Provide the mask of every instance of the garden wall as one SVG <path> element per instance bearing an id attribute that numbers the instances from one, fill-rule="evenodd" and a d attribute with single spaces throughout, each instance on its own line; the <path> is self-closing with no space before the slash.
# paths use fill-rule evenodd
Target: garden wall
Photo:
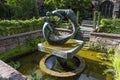
<path id="1" fill-rule="evenodd" d="M 74 38 L 80 40 L 89 40 L 90 36 L 90 32 L 94 31 L 94 29 L 93 28 L 89 28 L 81 27 L 76 34 Z M 67 34 L 71 33 L 71 31 L 67 29 L 59 28 L 56 29 L 61 33 L 66 34 Z"/>
<path id="2" fill-rule="evenodd" d="M 79 29 L 75 37 L 75 39 L 81 40 L 88 41 L 90 37 L 90 33 L 94 31 L 94 29 L 93 28 L 81 27 L 81 29 Z"/>
<path id="3" fill-rule="evenodd" d="M 37 31 L 33 31 L 19 34 L 7 36 L 5 37 L 0 37 L 0 53 L 2 53 L 9 50 L 17 47 L 17 46 L 24 45 L 27 41 L 28 39 L 32 37 L 33 38 L 38 38 L 42 37 L 42 33 L 41 32 L 43 31 L 39 30 L 35 30 Z"/>
<path id="4" fill-rule="evenodd" d="M 98 44 L 107 48 L 114 48 L 120 44 L 120 35 L 118 34 L 104 33 L 91 32 L 90 37 L 90 43 L 93 44 Z"/>
<path id="5" fill-rule="evenodd" d="M 27 32 L 14 35 L 12 35 L 4 37 L 0 37 L 0 53 L 2 53 L 9 50 L 18 47 L 16 46 L 20 46 L 23 45 L 27 43 L 28 39 L 33 38 L 37 38 L 35 39 L 43 37 L 42 36 L 42 31 L 41 30 L 37 30 L 35 31 Z M 76 34 L 75 38 L 80 40 L 82 39 L 87 40 L 89 39 L 89 35 L 90 31 L 87 31 L 79 29 L 77 35 Z M 71 31 L 67 29 L 63 29 L 59 28 L 57 30 L 62 34 L 69 34 Z"/>

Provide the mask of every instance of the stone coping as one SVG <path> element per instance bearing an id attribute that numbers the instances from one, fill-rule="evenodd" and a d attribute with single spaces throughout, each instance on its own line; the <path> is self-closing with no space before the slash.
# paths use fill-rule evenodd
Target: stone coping
<path id="1" fill-rule="evenodd" d="M 0 37 L 0 40 L 6 40 L 6 39 L 18 37 L 27 35 L 32 34 L 39 32 L 43 32 L 40 30 L 36 30 L 34 31 L 27 32 L 16 34 L 12 35 L 3 37 Z"/>
<path id="2" fill-rule="evenodd" d="M 68 40 L 65 44 L 61 45 L 55 45 L 57 46 L 46 44 L 45 43 L 47 42 L 41 43 L 39 43 L 38 46 L 38 50 L 41 51 L 52 54 L 65 59 L 69 59 L 73 57 L 82 47 L 83 45 L 83 41 L 79 40 L 72 39 Z"/>
<path id="3" fill-rule="evenodd" d="M 42 34 L 42 30 L 37 30 L 33 31 L 27 32 L 16 34 L 7 36 L 1 37 L 0 36 L 0 40 L 5 40 L 11 38 L 20 37 L 21 36 L 25 36 L 31 34 L 38 33 L 36 32 L 41 32 Z M 63 28 L 55 28 L 59 31 L 61 31 L 70 33 L 71 31 L 71 30 Z"/>
<path id="4" fill-rule="evenodd" d="M 120 34 L 117 34 L 107 33 L 95 32 L 91 32 L 90 35 L 93 35 L 105 37 L 116 38 L 120 38 Z"/>
<path id="5" fill-rule="evenodd" d="M 45 47 L 53 49 L 58 50 L 69 50 L 73 48 L 78 46 L 79 45 L 77 41 L 73 39 L 68 40 L 66 43 L 65 43 L 61 45 L 52 45 L 47 42 L 48 41 L 43 42 L 43 46 L 47 46 Z M 83 42 L 82 40 L 81 43 Z"/>
<path id="6" fill-rule="evenodd" d="M 26 76 L 23 75 L 19 72 L 7 64 L 0 60 L 0 79 L 3 80 L 26 80 Z"/>
<path id="7" fill-rule="evenodd" d="M 79 58 L 80 64 L 75 70 L 66 72 L 59 72 L 51 70 L 47 68 L 46 64 L 45 64 L 47 59 L 53 55 L 44 55 L 46 56 L 42 58 L 39 65 L 42 72 L 44 72 L 46 74 L 56 77 L 73 77 L 77 75 L 81 75 L 79 74 L 84 70 L 85 66 L 85 61 L 80 57 L 76 55 L 75 56 L 78 60 Z"/>
<path id="8" fill-rule="evenodd" d="M 60 31 L 71 32 L 71 30 L 64 28 L 56 28 L 56 30 Z"/>

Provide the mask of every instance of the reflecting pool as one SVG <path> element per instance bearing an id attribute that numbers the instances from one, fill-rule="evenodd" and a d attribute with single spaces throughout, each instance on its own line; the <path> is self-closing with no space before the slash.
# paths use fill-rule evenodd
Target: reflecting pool
<path id="1" fill-rule="evenodd" d="M 102 64 L 106 62 L 99 60 L 100 59 L 96 58 L 97 52 L 89 51 L 86 49 L 82 49 L 78 52 L 77 56 L 78 55 L 84 58 L 84 59 L 86 63 L 86 67 L 82 74 L 80 76 L 78 80 L 112 80 L 112 75 L 110 74 L 104 74 L 104 72 L 107 68 L 107 65 Z M 21 65 L 19 69 L 17 70 L 19 71 L 23 74 L 29 77 L 31 76 L 29 75 L 33 72 L 35 72 L 38 76 L 42 75 L 40 74 L 39 63 L 41 59 L 45 54 L 46 53 L 40 52 L 34 52 L 36 53 L 31 53 L 18 58 L 16 60 L 20 62 Z M 44 79 L 47 80 L 51 80 L 53 79 L 47 78 Z"/>

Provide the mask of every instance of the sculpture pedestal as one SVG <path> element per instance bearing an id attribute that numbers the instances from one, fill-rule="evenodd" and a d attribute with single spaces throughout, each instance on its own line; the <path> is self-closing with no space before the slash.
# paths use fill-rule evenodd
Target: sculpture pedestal
<path id="1" fill-rule="evenodd" d="M 61 45 L 52 45 L 48 44 L 48 42 L 47 41 L 43 43 L 38 44 L 38 50 L 44 52 L 52 54 L 58 57 L 60 57 L 66 59 L 70 59 L 82 48 L 83 42 L 84 41 L 79 40 L 72 39 L 68 40 L 65 44 Z"/>
<path id="2" fill-rule="evenodd" d="M 63 45 L 51 45 L 47 43 L 49 42 L 46 42 L 38 44 L 38 50 L 41 51 L 48 53 L 52 54 L 51 55 L 47 55 L 41 59 L 40 64 L 40 68 L 41 74 L 43 79 L 48 80 L 75 80 L 79 77 L 81 73 L 84 69 L 85 68 L 85 64 L 84 60 L 80 57 L 75 54 L 82 48 L 83 42 L 83 41 L 71 39 L 69 40 Z"/>
<path id="3" fill-rule="evenodd" d="M 52 55 L 47 55 L 41 59 L 40 64 L 39 63 L 41 73 L 43 80 L 77 80 L 79 77 L 82 71 L 84 70 L 85 66 L 85 61 L 80 57 L 76 55 L 74 57 L 73 55 L 74 63 L 73 67 L 76 67 L 74 69 L 69 71 L 68 69 L 67 71 L 64 69 L 59 69 L 61 68 L 58 63 L 57 68 L 58 69 L 54 69 L 56 68 L 55 62 L 56 64 L 56 56 Z"/>

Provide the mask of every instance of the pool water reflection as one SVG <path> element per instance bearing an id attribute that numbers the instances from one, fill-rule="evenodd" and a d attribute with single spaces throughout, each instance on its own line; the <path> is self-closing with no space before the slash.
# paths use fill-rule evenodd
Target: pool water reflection
<path id="1" fill-rule="evenodd" d="M 109 76 L 109 78 L 105 76 L 107 76 L 110 74 L 102 74 L 105 72 L 103 71 L 107 69 L 107 66 L 106 65 L 102 65 L 102 63 L 100 62 L 95 61 L 88 59 L 84 57 L 83 57 L 86 63 L 86 67 L 84 71 L 80 76 L 78 80 L 112 80 Z M 30 74 L 32 71 L 36 71 L 35 72 L 39 77 L 40 75 L 39 62 L 41 59 L 45 54 L 46 53 L 38 52 L 34 52 L 36 53 L 31 53 L 25 56 L 21 57 L 17 59 L 16 60 L 20 62 L 21 66 L 18 70 L 19 71 L 23 74 L 27 76 L 30 76 Z M 45 80 L 53 80 L 49 78 L 47 79 Z M 82 50 L 84 50 L 83 48 Z"/>

